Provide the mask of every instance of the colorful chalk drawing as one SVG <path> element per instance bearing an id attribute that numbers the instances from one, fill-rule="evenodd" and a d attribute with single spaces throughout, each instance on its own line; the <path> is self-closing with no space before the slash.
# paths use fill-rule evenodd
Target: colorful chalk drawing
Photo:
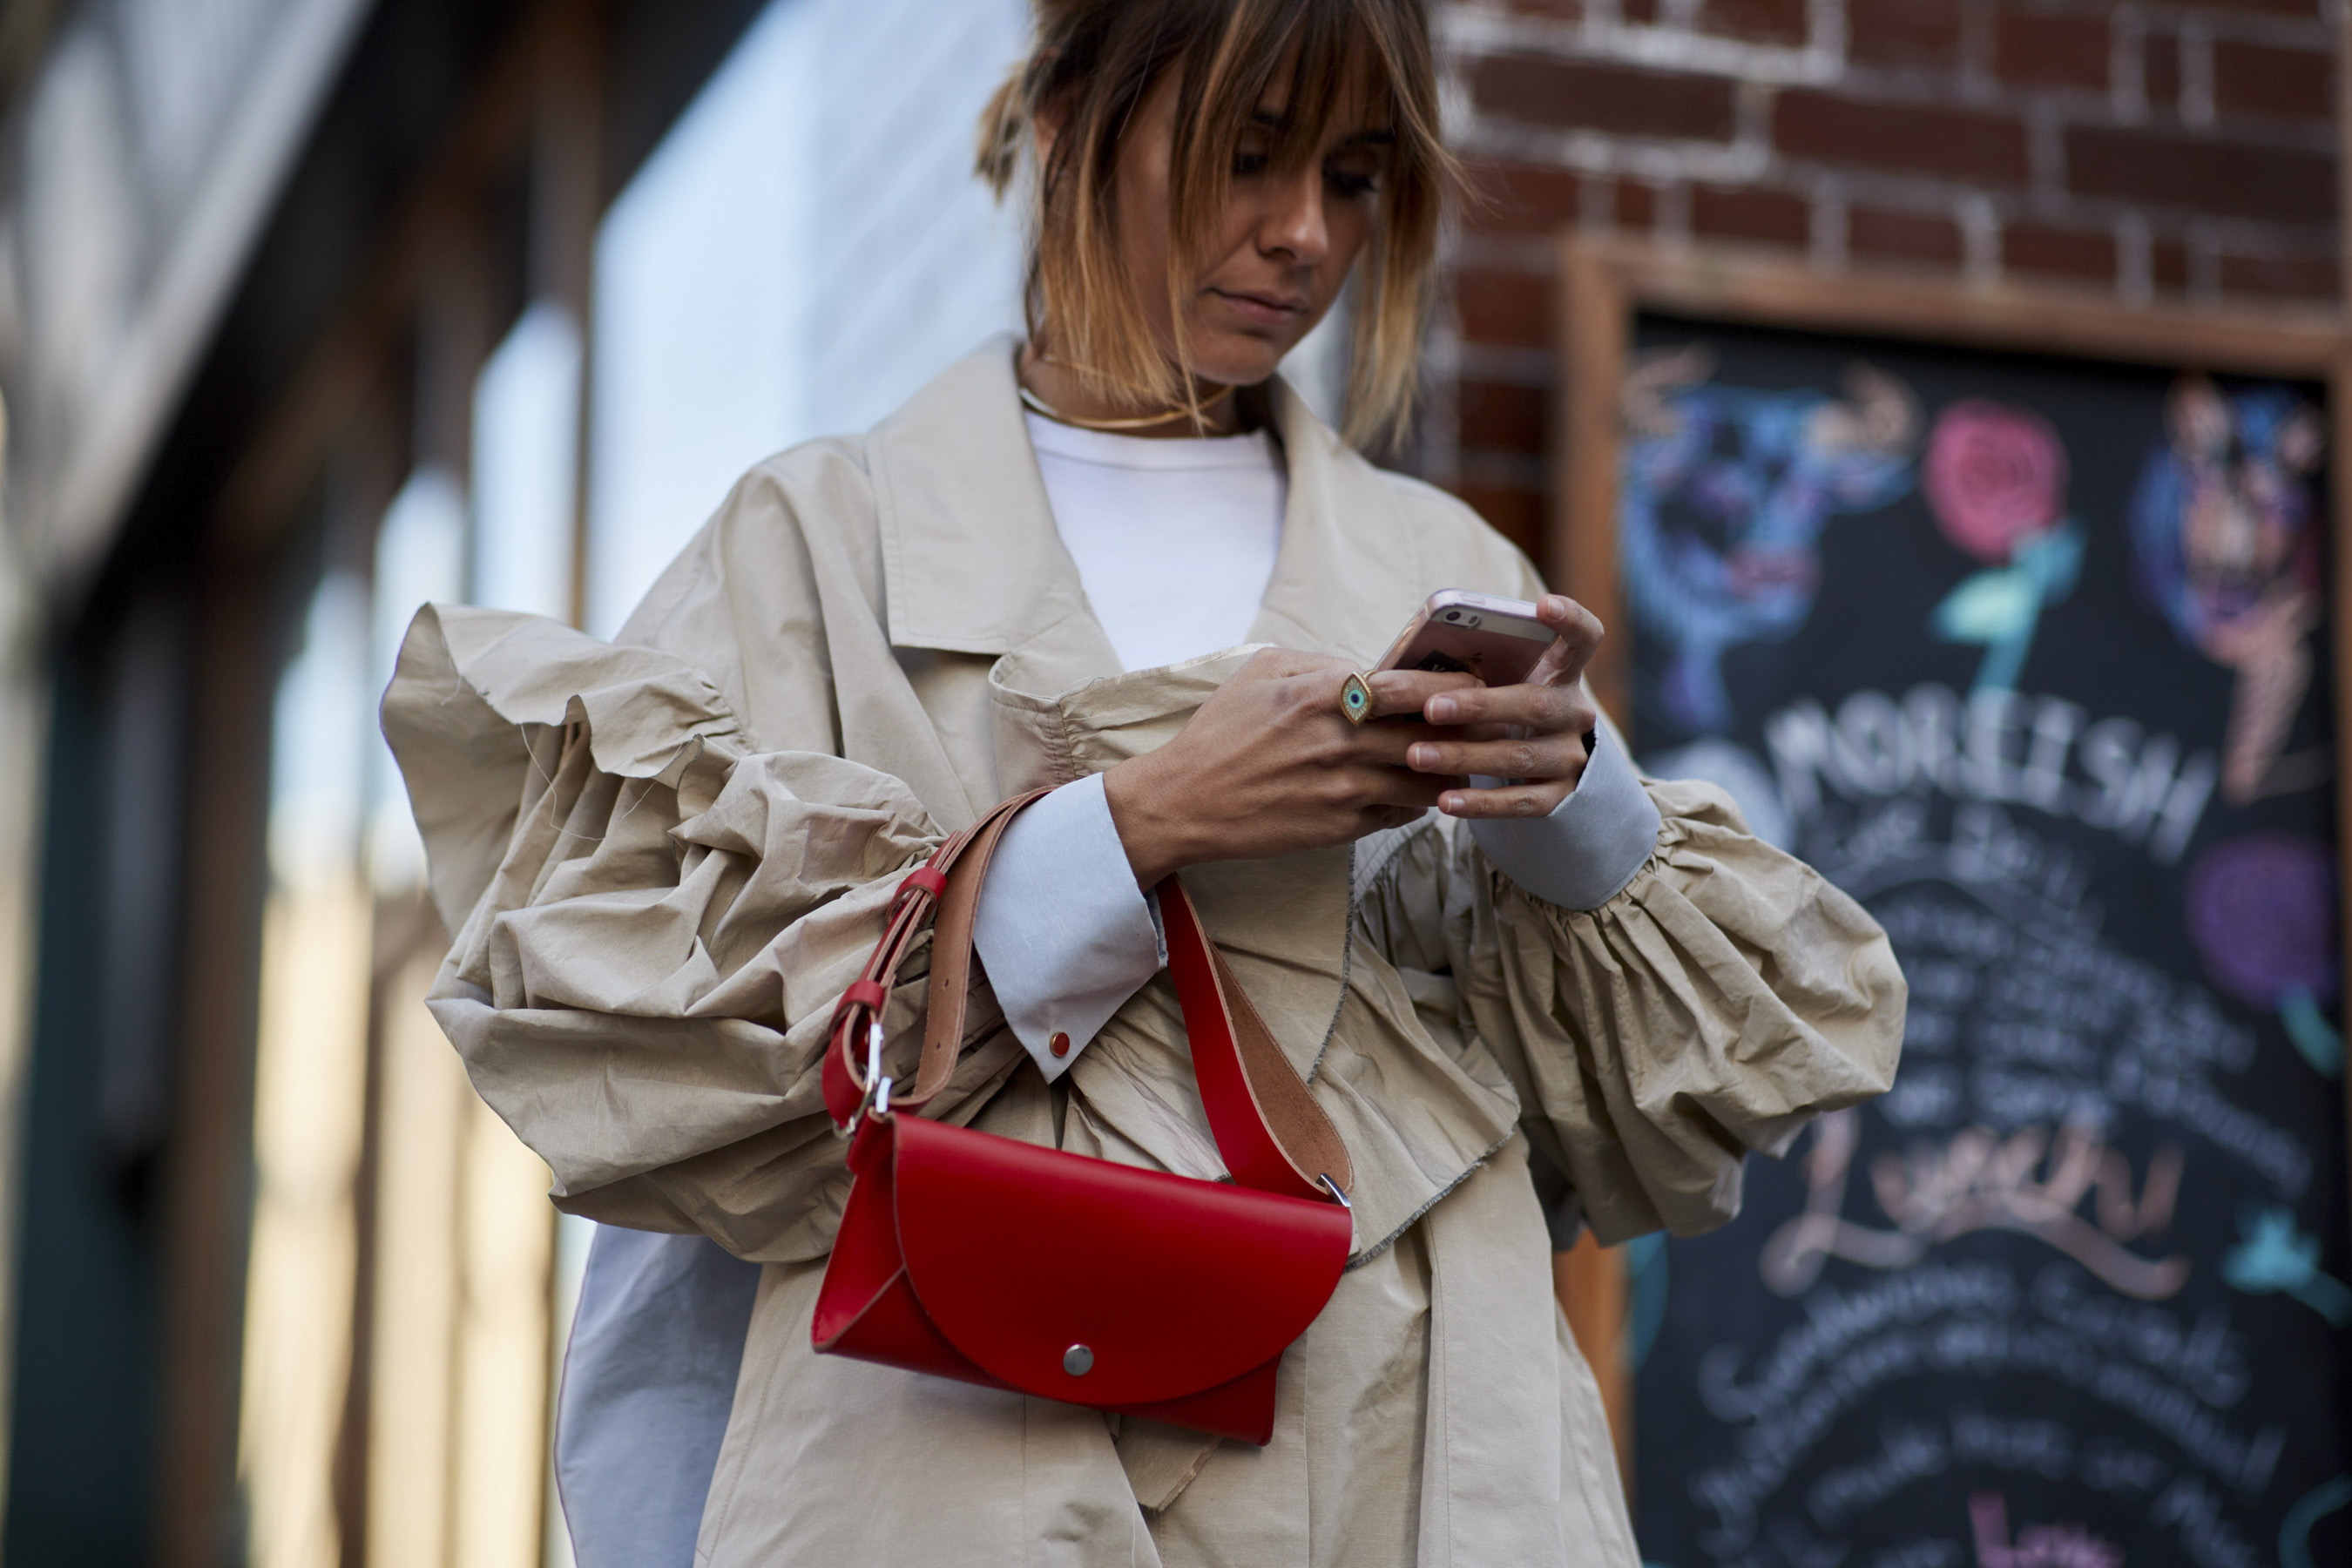
<path id="1" fill-rule="evenodd" d="M 1932 614 L 1935 636 L 1947 642 L 1981 644 L 1987 650 L 1971 691 L 2013 690 L 2043 610 L 2071 595 L 2079 577 L 2084 546 L 2084 526 L 2064 512 L 2068 464 L 2063 446 L 2050 424 L 2029 410 L 1971 398 L 1944 408 L 1929 437 L 1921 487 L 1947 539 L 1986 566 L 1958 584 Z"/>
<path id="2" fill-rule="evenodd" d="M 2326 446 L 2320 413 L 2291 388 L 2269 384 L 2223 391 L 2204 376 L 2189 375 L 2177 382 L 2166 404 L 2167 436 L 2147 458 L 2131 506 L 2130 525 L 2142 587 L 2188 645 L 2237 673 L 2224 755 L 2222 797 L 2234 805 L 2315 786 L 2329 774 L 2326 750 L 2289 757 L 2281 753 L 2312 678 L 2310 637 L 2323 616 L 2321 542 L 2313 483 Z"/>
<path id="3" fill-rule="evenodd" d="M 2344 1041 L 2321 1009 L 2337 990 L 2340 973 L 2336 952 L 2336 875 L 2332 850 L 2315 840 L 2275 833 L 2256 833 L 2216 844 L 2200 857 L 2192 871 L 2187 896 L 2189 931 L 2216 986 L 2259 1009 L 2276 1010 L 2292 1042 L 2315 1071 L 2339 1078 L 2344 1068 Z"/>
<path id="4" fill-rule="evenodd" d="M 2327 748 L 2326 407 L 2312 390 L 2078 365 L 2044 377 L 2029 363 L 1643 320 L 1641 360 L 1623 397 L 1622 559 L 1636 634 L 1633 700 L 1647 772 L 1722 786 L 1749 821 L 1865 907 L 1887 932 L 1910 984 L 1901 1074 L 1886 1096 L 1818 1118 L 1780 1165 L 1751 1162 L 1747 1214 L 1718 1236 L 1629 1245 L 1625 1359 L 1639 1373 L 1643 1545 L 1672 1568 L 2259 1568 L 2352 1563 L 2352 1499 L 2340 1395 L 2352 1290 L 2341 1234 L 2344 958 Z M 1874 442 L 1809 443 L 1806 420 L 1834 401 Z M 1843 458 L 1863 470 L 1838 484 L 1820 476 Z"/>
<path id="5" fill-rule="evenodd" d="M 1786 640 L 1811 613 L 1820 578 L 1819 540 L 1831 515 L 1876 510 L 1908 492 L 1918 424 L 1917 401 L 1906 384 L 1859 362 L 1848 369 L 1843 400 L 1814 390 L 1773 392 L 1712 384 L 1713 355 L 1702 345 L 1646 355 L 1627 377 L 1622 398 L 1624 431 L 1620 507 L 1623 580 L 1635 615 L 1675 651 L 1663 677 L 1662 697 L 1668 712 L 1691 735 L 1723 732 L 1733 721 L 1720 664 L 1726 650 L 1740 644 Z"/>
<path id="6" fill-rule="evenodd" d="M 2248 1294 L 2283 1293 L 2305 1304 L 2338 1329 L 2352 1324 L 2352 1289 L 2319 1269 L 2319 1238 L 2299 1231 L 2292 1211 L 2284 1207 L 2250 1205 L 2240 1214 L 2241 1244 L 2224 1256 L 2220 1270 L 2227 1284 Z"/>

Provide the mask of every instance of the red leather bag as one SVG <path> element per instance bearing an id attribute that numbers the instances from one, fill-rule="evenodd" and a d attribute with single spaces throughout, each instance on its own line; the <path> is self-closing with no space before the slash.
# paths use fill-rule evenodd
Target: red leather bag
<path id="1" fill-rule="evenodd" d="M 1202 1181 L 1087 1158 L 909 1115 L 948 1081 L 961 1046 L 975 911 L 988 859 L 1013 816 L 1045 792 L 1006 802 L 905 878 L 885 938 L 835 1008 L 823 1076 L 828 1112 L 848 1137 L 854 1182 L 813 1319 L 814 1350 L 1172 1423 L 1262 1446 L 1272 1435 L 1277 1360 L 1331 1296 L 1349 1250 L 1351 1171 L 1344 1144 L 1202 930 L 1176 878 L 1159 886 L 1162 921 L 1203 1105 L 1233 1182 Z M 879 1018 L 898 970 L 936 904 L 923 1053 L 912 1093 L 899 1095 L 881 1071 Z"/>

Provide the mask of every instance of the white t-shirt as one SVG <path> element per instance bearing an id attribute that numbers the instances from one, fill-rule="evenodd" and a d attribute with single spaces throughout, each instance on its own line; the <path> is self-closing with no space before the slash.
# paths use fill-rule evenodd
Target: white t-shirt
<path id="1" fill-rule="evenodd" d="M 1271 436 L 1263 431 L 1226 437 L 1152 439 L 1076 428 L 1029 413 L 1027 426 L 1060 537 L 1075 560 L 1089 602 L 1129 671 L 1153 668 L 1239 644 L 1255 620 L 1278 553 L 1287 477 Z"/>

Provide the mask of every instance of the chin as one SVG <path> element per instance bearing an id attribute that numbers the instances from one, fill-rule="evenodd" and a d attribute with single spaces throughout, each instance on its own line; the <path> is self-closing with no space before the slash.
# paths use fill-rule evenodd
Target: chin
<path id="1" fill-rule="evenodd" d="M 1256 339 L 1235 340 L 1226 336 L 1220 341 L 1200 346 L 1191 357 L 1194 375 L 1222 384 L 1255 386 L 1272 377 L 1289 347 Z"/>

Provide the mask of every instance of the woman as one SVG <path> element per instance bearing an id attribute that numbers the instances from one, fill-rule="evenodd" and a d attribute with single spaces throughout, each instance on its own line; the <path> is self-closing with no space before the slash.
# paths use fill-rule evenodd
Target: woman
<path id="1" fill-rule="evenodd" d="M 420 615 L 384 708 L 457 942 L 432 1003 L 483 1095 L 554 1169 L 560 1206 L 616 1226 L 707 1237 L 762 1268 L 697 1553 L 710 1563 L 1633 1564 L 1636 1559 L 1595 1387 L 1557 1310 L 1531 1159 L 1559 1173 L 1601 1238 L 1707 1229 L 1736 1213 L 1745 1152 L 1780 1152 L 1811 1114 L 1882 1091 L 1892 1079 L 1905 991 L 1883 936 L 1853 902 L 1747 833 L 1717 791 L 1638 779 L 1580 679 L 1602 630 L 1456 501 L 1365 463 L 1272 374 L 1359 267 L 1353 423 L 1391 430 L 1406 412 L 1446 172 L 1422 0 L 1041 0 L 1038 50 L 990 110 L 981 165 L 1002 191 L 1034 155 L 1030 336 L 959 364 L 866 437 L 816 442 L 755 468 L 610 647 L 531 617 L 446 608 Z M 1282 1361 L 1276 1435 L 1265 1448 L 811 1352 L 810 1313 L 848 1182 L 818 1093 L 829 1009 L 871 946 L 904 868 L 1002 797 L 1058 784 L 1015 824 L 983 889 L 971 1030 L 951 1086 L 924 1112 L 1097 1157 L 1212 1177 L 1222 1171 L 1192 1085 L 1146 888 L 1180 870 L 1210 931 L 1348 1142 L 1357 1172 L 1351 1264 L 1327 1310 Z M 1432 590 L 1452 585 L 1537 597 L 1558 640 L 1522 686 L 1398 671 L 1370 682 L 1387 725 L 1344 722 L 1338 696 Z M 889 1051 L 903 1065 L 916 1036 L 907 1008 Z"/>

